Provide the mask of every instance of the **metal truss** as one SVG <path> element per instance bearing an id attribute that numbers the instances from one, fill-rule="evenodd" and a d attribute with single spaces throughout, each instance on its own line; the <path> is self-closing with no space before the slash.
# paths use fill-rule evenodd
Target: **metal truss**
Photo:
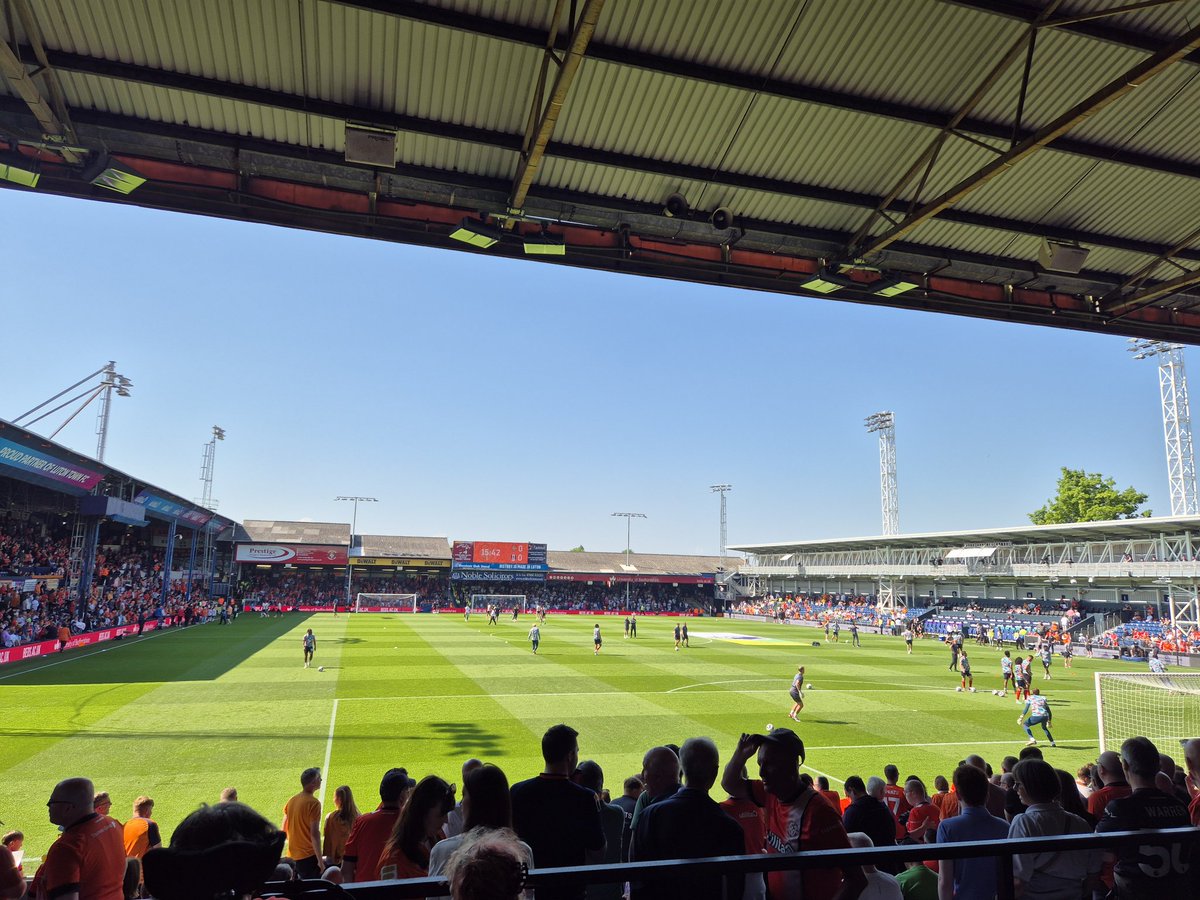
<path id="1" fill-rule="evenodd" d="M 1159 363 L 1158 371 L 1172 516 L 1198 515 L 1197 480 L 1190 419 L 1190 410 L 1182 344 L 1133 339 L 1129 350 L 1135 353 L 1134 359 L 1156 358 Z"/>
<path id="2" fill-rule="evenodd" d="M 870 415 L 865 421 L 868 432 L 879 433 L 880 472 L 882 521 L 882 534 L 889 535 L 899 534 L 899 508 L 895 436 L 895 418 L 892 412 L 886 411 Z"/>

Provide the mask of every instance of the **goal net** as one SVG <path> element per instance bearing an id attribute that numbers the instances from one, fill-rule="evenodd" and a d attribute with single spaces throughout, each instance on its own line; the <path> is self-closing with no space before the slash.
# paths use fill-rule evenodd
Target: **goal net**
<path id="1" fill-rule="evenodd" d="M 503 611 L 510 610 L 515 606 L 524 612 L 526 608 L 527 597 L 523 594 L 472 594 L 471 599 L 471 608 L 475 610 L 486 609 L 493 604 Z"/>
<path id="2" fill-rule="evenodd" d="M 357 593 L 355 612 L 376 612 L 417 611 L 417 594 L 413 593 L 401 594 L 377 593 Z"/>
<path id="3" fill-rule="evenodd" d="M 1118 750 L 1125 739 L 1136 736 L 1148 737 L 1163 753 L 1174 754 L 1169 748 L 1180 740 L 1200 735 L 1200 673 L 1171 671 L 1164 674 L 1095 672 L 1100 750 Z"/>

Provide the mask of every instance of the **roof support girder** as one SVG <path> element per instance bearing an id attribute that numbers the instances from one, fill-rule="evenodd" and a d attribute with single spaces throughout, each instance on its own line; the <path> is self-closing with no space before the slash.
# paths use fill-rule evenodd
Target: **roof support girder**
<path id="1" fill-rule="evenodd" d="M 367 121 L 404 131 L 487 145 L 520 152 L 521 136 L 493 130 L 436 121 L 299 96 L 273 90 L 223 82 L 209 78 L 51 51 L 52 62 L 61 70 L 140 83 L 171 90 L 179 90 L 299 113 L 341 120 Z M 550 156 L 581 162 L 655 173 L 738 188 L 871 209 L 877 208 L 882 200 L 877 196 L 734 172 L 716 171 L 704 167 L 664 161 L 551 141 L 545 151 Z M 938 215 L 939 220 L 1024 234 L 1037 233 L 1051 239 L 1080 242 L 1155 256 L 1161 255 L 1166 248 L 1156 244 L 1120 237 L 947 208 Z M 886 206 L 887 213 L 901 216 L 910 211 L 905 204 L 895 203 Z M 1183 251 L 1179 257 L 1200 262 L 1200 251 Z M 85 115 L 94 120 L 92 112 L 77 110 L 74 114 L 77 119 Z"/>
<path id="2" fill-rule="evenodd" d="M 851 256 L 864 256 L 884 249 L 956 202 L 1046 146 L 1055 139 L 1167 69 L 1200 45 L 1200 26 L 1197 26 L 1110 82 L 1035 132 L 1029 137 L 923 206 L 894 227 L 849 249 Z"/>

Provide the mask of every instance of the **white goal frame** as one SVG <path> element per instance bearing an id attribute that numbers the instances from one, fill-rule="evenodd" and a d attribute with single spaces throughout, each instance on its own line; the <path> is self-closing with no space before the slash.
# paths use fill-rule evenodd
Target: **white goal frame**
<path id="1" fill-rule="evenodd" d="M 370 605 L 401 608 L 408 607 L 416 614 L 418 594 L 413 593 L 395 594 L 383 593 L 359 592 L 356 597 L 355 612 L 361 612 L 364 604 L 364 597 L 369 601 L 364 605 Z M 373 599 L 378 599 L 377 603 L 369 602 Z"/>
<path id="2" fill-rule="evenodd" d="M 501 609 L 510 609 L 515 603 L 519 602 L 522 613 L 527 612 L 527 594 L 472 594 L 469 601 L 471 610 L 485 609 L 494 603 Z"/>
<path id="3" fill-rule="evenodd" d="M 1100 751 L 1119 750 L 1120 742 L 1129 737 L 1142 736 L 1149 738 L 1163 753 L 1176 754 L 1169 747 L 1178 747 L 1178 740 L 1200 735 L 1200 673 L 1174 668 L 1163 674 L 1144 672 L 1094 672 Z M 1122 688 L 1129 692 L 1139 691 L 1143 700 L 1141 722 L 1130 724 L 1130 733 L 1116 734 L 1122 728 L 1112 707 L 1114 693 Z M 1112 731 L 1111 738 L 1105 734 Z"/>

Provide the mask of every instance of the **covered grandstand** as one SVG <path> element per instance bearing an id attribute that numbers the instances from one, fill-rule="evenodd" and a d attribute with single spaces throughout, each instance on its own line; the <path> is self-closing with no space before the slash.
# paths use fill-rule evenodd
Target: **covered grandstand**
<path id="1" fill-rule="evenodd" d="M 1200 588 L 1200 517 L 1186 516 L 958 531 L 736 545 L 730 548 L 750 554 L 750 562 L 740 568 L 735 582 L 739 596 L 757 596 L 769 593 L 835 594 L 876 596 L 884 611 L 904 608 L 911 612 L 936 607 L 1037 608 L 1046 610 L 1029 621 L 1058 619 L 1061 609 L 1086 609 L 1101 614 L 1105 626 L 1119 622 L 1123 611 L 1140 619 L 1169 620 L 1188 630 L 1198 627 L 1197 593 Z"/>

